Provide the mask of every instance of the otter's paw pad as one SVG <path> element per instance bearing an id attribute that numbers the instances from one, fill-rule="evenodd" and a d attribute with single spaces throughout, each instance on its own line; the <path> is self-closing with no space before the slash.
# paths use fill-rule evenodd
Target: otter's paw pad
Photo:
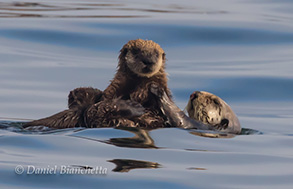
<path id="1" fill-rule="evenodd" d="M 121 100 L 121 99 L 114 102 L 114 110 L 115 108 L 117 112 L 117 116 L 126 118 L 137 117 L 143 115 L 145 112 L 145 108 L 140 104 L 134 101 L 128 100 Z"/>

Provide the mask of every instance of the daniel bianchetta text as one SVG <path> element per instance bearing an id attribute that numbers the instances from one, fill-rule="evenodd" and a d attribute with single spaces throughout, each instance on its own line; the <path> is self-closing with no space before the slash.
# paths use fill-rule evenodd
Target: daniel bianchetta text
<path id="1" fill-rule="evenodd" d="M 29 165 L 23 166 L 18 164 L 15 168 L 15 173 L 21 175 L 19 174 L 36 175 L 58 175 L 56 174 L 65 175 L 72 175 L 76 174 L 85 175 L 106 175 L 107 173 L 107 168 L 104 168 L 100 166 L 93 167 L 85 166 L 78 166 L 58 165 L 42 167 L 38 167 L 33 165 Z"/>

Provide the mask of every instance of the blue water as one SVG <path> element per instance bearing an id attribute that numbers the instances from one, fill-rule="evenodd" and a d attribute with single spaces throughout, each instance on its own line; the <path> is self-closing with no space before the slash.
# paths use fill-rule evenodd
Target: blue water
<path id="1" fill-rule="evenodd" d="M 286 0 L 273 1 L 269 0 L 220 0 L 146 1 L 100 1 L 88 0 L 84 1 L 70 0 L 49 1 L 39 0 L 33 2 L 1 0 L 0 6 L 0 188 L 90 188 L 94 187 L 149 188 L 292 188 L 293 182 L 293 54 L 293 2 Z M 109 128 L 97 129 L 78 128 L 54 131 L 50 130 L 25 131 L 20 128 L 21 122 L 48 116 L 66 108 L 67 96 L 70 90 L 82 86 L 92 86 L 103 90 L 108 85 L 115 72 L 119 50 L 129 40 L 137 38 L 151 39 L 160 44 L 167 54 L 167 71 L 169 75 L 169 85 L 177 105 L 183 110 L 190 94 L 195 90 L 209 91 L 223 98 L 232 108 L 238 116 L 242 126 L 247 129 L 245 134 L 237 136 L 221 136 L 217 138 L 201 137 L 200 133 L 173 128 L 148 131 L 139 129 L 121 130 Z M 42 168 L 67 166 L 94 169 L 98 166 L 107 169 L 107 174 L 60 174 L 59 169 L 57 174 L 27 174 L 28 165 Z M 15 174 L 17 164 L 25 169 L 22 174 Z"/>

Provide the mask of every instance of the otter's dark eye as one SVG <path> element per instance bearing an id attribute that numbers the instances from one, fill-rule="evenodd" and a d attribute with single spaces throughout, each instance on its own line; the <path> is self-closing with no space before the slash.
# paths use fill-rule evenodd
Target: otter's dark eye
<path id="1" fill-rule="evenodd" d="M 154 52 L 154 55 L 157 57 L 159 57 L 159 53 L 156 49 Z"/>
<path id="2" fill-rule="evenodd" d="M 213 99 L 213 101 L 216 105 L 220 105 L 220 103 L 217 99 Z"/>

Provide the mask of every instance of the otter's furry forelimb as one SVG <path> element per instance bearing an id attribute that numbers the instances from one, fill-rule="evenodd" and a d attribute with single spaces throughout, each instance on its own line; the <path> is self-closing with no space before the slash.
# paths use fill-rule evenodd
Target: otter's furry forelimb
<path id="1" fill-rule="evenodd" d="M 211 130 L 215 129 L 212 126 L 206 125 L 202 123 L 192 119 L 185 115 L 185 114 L 169 97 L 166 92 L 160 89 L 157 84 L 152 84 L 151 87 L 151 92 L 157 96 L 160 100 L 160 103 L 161 111 L 166 115 L 169 122 L 171 126 L 176 127 L 187 129 L 192 129 L 207 130 Z"/>

